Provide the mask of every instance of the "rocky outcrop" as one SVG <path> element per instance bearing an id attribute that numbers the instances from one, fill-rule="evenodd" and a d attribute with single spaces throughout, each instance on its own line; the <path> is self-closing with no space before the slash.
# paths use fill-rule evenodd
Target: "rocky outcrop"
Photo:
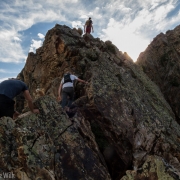
<path id="1" fill-rule="evenodd" d="M 29 86 L 31 94 L 38 88 L 43 88 L 46 95 L 37 99 L 35 103 L 42 113 L 38 117 L 32 114 L 21 117 L 14 123 L 11 119 L 5 118 L 1 120 L 1 143 L 6 150 L 1 158 L 2 166 L 5 170 L 13 170 L 21 180 L 20 175 L 25 175 L 30 179 L 41 177 L 45 174 L 51 179 L 71 179 L 75 180 L 84 179 L 119 179 L 128 180 L 132 179 L 136 180 L 147 179 L 180 179 L 180 127 L 175 120 L 175 116 L 159 89 L 143 72 L 131 59 L 127 54 L 119 51 L 110 41 L 104 42 L 97 38 L 87 35 L 81 37 L 77 31 L 71 29 L 66 26 L 56 25 L 53 29 L 49 30 L 46 36 L 42 47 L 36 50 L 36 54 L 30 53 L 27 59 L 26 65 L 19 75 Z M 56 101 L 58 87 L 64 72 L 70 68 L 73 70 L 75 75 L 89 82 L 87 85 L 80 83 L 75 83 L 75 90 L 76 94 L 71 113 L 69 118 Z M 11 159 L 7 165 L 3 159 L 3 157 Z M 10 127 L 7 122 L 12 122 Z M 9 146 L 12 150 L 8 153 Z M 7 137 L 7 133 L 12 134 Z"/>
<path id="2" fill-rule="evenodd" d="M 40 111 L 40 115 L 34 115 L 29 112 L 18 118 L 15 122 L 10 118 L 3 117 L 0 122 L 0 130 L 1 134 L 0 143 L 1 151 L 0 158 L 1 166 L 0 173 L 7 172 L 12 172 L 17 179 L 28 180 L 40 179 L 45 180 L 66 179 L 70 180 L 79 179 L 110 179 L 106 168 L 103 164 L 103 158 L 99 156 L 99 150 L 92 133 L 85 133 L 87 132 L 91 132 L 89 123 L 84 121 L 83 117 L 78 112 L 78 118 L 74 118 L 73 123 L 63 111 L 59 104 L 51 97 L 46 96 L 39 99 L 35 102 Z"/>
<path id="3" fill-rule="evenodd" d="M 166 34 L 161 33 L 156 37 L 155 37 L 151 43 L 143 53 L 141 53 L 136 63 L 142 67 L 144 72 L 148 75 L 150 79 L 156 83 L 160 88 L 165 97 L 166 101 L 167 100 L 176 116 L 177 121 L 180 125 L 180 105 L 179 101 L 180 97 L 180 73 L 179 75 L 180 69 L 180 26 L 177 26 L 174 30 L 170 30 L 166 32 Z"/>
<path id="4" fill-rule="evenodd" d="M 172 172 L 174 172 L 174 169 L 170 165 L 165 162 L 164 161 L 161 157 L 157 156 L 147 156 L 146 160 L 142 166 L 142 168 L 137 171 L 126 171 L 126 176 L 120 179 L 123 180 L 136 180 L 134 179 L 141 180 L 147 179 L 149 180 L 153 180 L 157 179 L 160 180 L 164 180 L 169 179 L 167 180 L 179 179 L 179 177 L 174 175 Z"/>

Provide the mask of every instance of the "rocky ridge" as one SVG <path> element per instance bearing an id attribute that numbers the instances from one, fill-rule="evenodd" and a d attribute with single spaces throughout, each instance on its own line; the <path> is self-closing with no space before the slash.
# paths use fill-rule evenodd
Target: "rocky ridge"
<path id="1" fill-rule="evenodd" d="M 44 90 L 45 95 L 35 100 L 35 104 L 40 110 L 40 115 L 36 115 L 27 113 L 20 117 L 15 122 L 11 119 L 5 117 L 0 120 L 0 141 L 1 153 L 0 157 L 1 167 L 0 171 L 13 171 L 18 179 L 39 179 L 56 179 L 60 180 L 109 179 L 133 180 L 154 179 L 180 179 L 180 127 L 171 108 L 165 99 L 158 86 L 150 80 L 146 74 L 135 64 L 127 54 L 119 51 L 110 41 L 104 42 L 97 38 L 94 38 L 90 35 L 84 35 L 82 38 L 77 31 L 66 26 L 57 25 L 47 32 L 43 45 L 35 53 L 29 53 L 26 64 L 19 77 L 28 84 L 31 94 L 39 88 Z M 69 118 L 56 100 L 59 83 L 64 73 L 69 67 L 73 70 L 75 75 L 90 82 L 86 85 L 79 83 L 75 83 L 75 99 L 73 111 L 75 116 Z M 22 102 L 20 108 L 25 104 Z"/>
<path id="2" fill-rule="evenodd" d="M 166 32 L 166 34 L 162 33 L 156 36 L 151 43 L 143 53 L 141 53 L 137 61 L 137 64 L 141 66 L 150 79 L 156 83 L 160 88 L 165 98 L 170 105 L 172 109 L 175 114 L 177 122 L 180 124 L 180 105 L 179 101 L 180 97 L 180 73 L 179 75 L 180 69 L 180 26 L 177 26 L 174 30 L 170 30 Z"/>

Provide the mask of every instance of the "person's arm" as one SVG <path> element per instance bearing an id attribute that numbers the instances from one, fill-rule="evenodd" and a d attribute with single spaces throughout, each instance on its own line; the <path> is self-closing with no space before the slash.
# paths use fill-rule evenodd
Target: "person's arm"
<path id="1" fill-rule="evenodd" d="M 84 80 L 78 78 L 77 80 L 76 78 L 77 81 L 82 82 L 87 84 L 88 82 Z"/>
<path id="2" fill-rule="evenodd" d="M 93 24 L 91 27 L 92 27 L 92 32 L 94 32 L 93 28 Z"/>
<path id="3" fill-rule="evenodd" d="M 60 83 L 58 90 L 58 101 L 61 101 L 61 93 L 62 87 L 62 83 Z"/>
<path id="4" fill-rule="evenodd" d="M 30 107 L 31 112 L 35 113 L 39 113 L 39 110 L 38 109 L 34 109 L 34 107 L 31 96 L 29 92 L 29 90 L 26 90 L 22 93 L 24 93 L 24 96 L 28 104 L 29 109 Z"/>
<path id="5" fill-rule="evenodd" d="M 86 20 L 84 27 L 84 34 L 86 32 L 87 22 Z"/>
<path id="6" fill-rule="evenodd" d="M 84 32 L 85 34 L 86 25 L 85 23 L 84 28 Z"/>

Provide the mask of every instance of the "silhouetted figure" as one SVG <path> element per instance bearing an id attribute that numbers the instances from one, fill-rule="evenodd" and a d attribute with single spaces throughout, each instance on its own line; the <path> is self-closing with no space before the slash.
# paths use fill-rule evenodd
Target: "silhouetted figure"
<path id="1" fill-rule="evenodd" d="M 93 23 L 91 19 L 91 17 L 89 17 L 89 18 L 86 22 L 84 26 L 84 33 L 87 33 L 85 34 L 89 33 L 90 35 L 91 32 L 91 28 L 93 33 L 94 32 L 93 27 L 92 23 L 93 25 Z"/>

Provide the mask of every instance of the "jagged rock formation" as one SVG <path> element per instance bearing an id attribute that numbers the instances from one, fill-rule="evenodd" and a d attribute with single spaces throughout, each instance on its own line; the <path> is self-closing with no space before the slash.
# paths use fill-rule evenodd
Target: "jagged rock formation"
<path id="1" fill-rule="evenodd" d="M 159 89 L 128 56 L 127 53 L 120 52 L 110 41 L 104 42 L 97 38 L 88 35 L 81 37 L 77 31 L 71 29 L 66 26 L 56 25 L 53 29 L 49 30 L 46 36 L 42 47 L 37 50 L 36 54 L 30 52 L 25 67 L 18 76 L 29 85 L 31 95 L 38 88 L 43 88 L 46 95 L 36 100 L 35 104 L 40 109 L 41 114 L 37 116 L 31 114 L 24 117 L 20 117 L 14 124 L 10 118 L 3 118 L 0 122 L 0 147 L 6 149 L 0 157 L 0 161 L 2 165 L 2 169 L 11 170 L 21 179 L 20 174 L 30 179 L 39 178 L 43 179 L 45 175 L 50 179 L 71 180 L 88 179 L 110 179 L 114 180 L 119 179 L 126 180 L 161 179 L 180 179 L 180 127 L 175 120 L 175 116 Z M 76 96 L 73 110 L 74 116 L 69 118 L 56 101 L 58 87 L 63 74 L 70 66 L 76 75 L 83 79 L 88 80 L 88 85 L 76 83 L 75 88 Z M 5 162 L 4 158 L 10 160 Z"/>
<path id="2" fill-rule="evenodd" d="M 166 34 L 161 33 L 156 37 L 155 37 L 151 43 L 143 53 L 141 53 L 137 61 L 138 65 L 142 66 L 144 72 L 148 75 L 150 79 L 156 83 L 160 88 L 165 97 L 166 101 L 167 100 L 176 116 L 177 121 L 180 125 L 180 102 L 179 104 L 180 96 L 180 42 L 180 26 L 177 26 L 174 30 L 170 30 L 166 32 Z"/>
<path id="3" fill-rule="evenodd" d="M 39 99 L 35 102 L 36 106 L 40 109 L 40 115 L 26 114 L 21 117 L 15 122 L 10 118 L 3 117 L 0 122 L 0 129 L 1 135 L 0 142 L 1 152 L 0 159 L 1 171 L 8 172 L 13 171 L 17 179 L 28 180 L 41 179 L 45 180 L 66 179 L 70 179 L 72 180 L 77 179 L 81 180 L 85 179 L 110 179 L 107 170 L 103 164 L 102 158 L 97 154 L 100 154 L 94 137 L 91 132 L 89 123 L 84 121 L 82 115 L 78 113 L 78 118 L 74 118 L 72 122 L 53 98 L 47 96 Z"/>

